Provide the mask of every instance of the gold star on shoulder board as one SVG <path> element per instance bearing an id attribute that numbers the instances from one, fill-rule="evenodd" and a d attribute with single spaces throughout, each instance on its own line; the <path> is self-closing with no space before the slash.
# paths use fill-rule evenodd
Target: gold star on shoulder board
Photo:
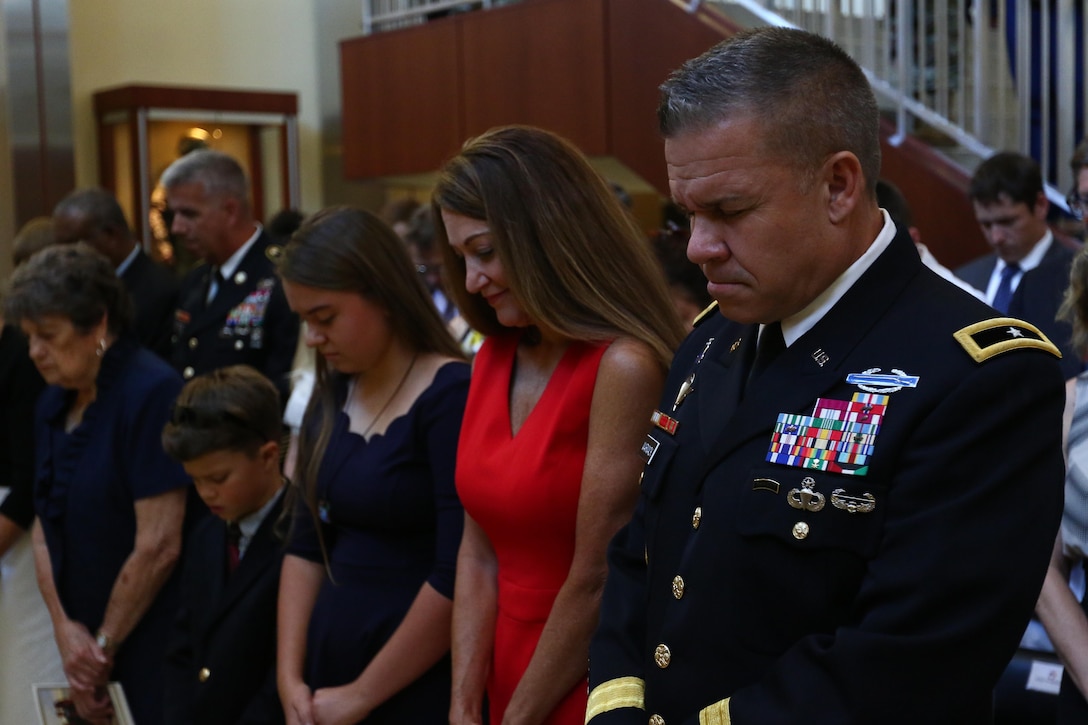
<path id="1" fill-rule="evenodd" d="M 1058 349 L 1039 329 L 1027 322 L 1013 318 L 1000 317 L 981 321 L 956 331 L 953 336 L 976 362 L 982 362 L 997 355 L 1013 350 L 1031 348 L 1045 351 L 1060 359 L 1062 355 Z"/>

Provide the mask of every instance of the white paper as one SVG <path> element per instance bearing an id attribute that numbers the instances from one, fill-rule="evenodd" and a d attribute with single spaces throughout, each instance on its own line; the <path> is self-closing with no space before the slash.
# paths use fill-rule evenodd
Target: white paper
<path id="1" fill-rule="evenodd" d="M 1027 690 L 1032 690 L 1054 695 L 1059 693 L 1064 667 L 1060 664 L 1037 660 L 1033 660 L 1026 687 Z"/>

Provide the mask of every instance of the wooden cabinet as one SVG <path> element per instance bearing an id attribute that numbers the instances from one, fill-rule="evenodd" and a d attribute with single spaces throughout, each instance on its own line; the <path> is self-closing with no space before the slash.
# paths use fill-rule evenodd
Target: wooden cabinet
<path id="1" fill-rule="evenodd" d="M 298 99 L 295 93 L 210 88 L 128 85 L 96 92 L 93 97 L 98 137 L 99 184 L 115 194 L 134 226 L 134 232 L 147 245 L 152 241 L 153 195 L 160 175 L 170 163 L 193 147 L 205 146 L 231 155 L 241 163 L 250 180 L 255 218 L 261 219 L 282 209 L 299 207 Z"/>

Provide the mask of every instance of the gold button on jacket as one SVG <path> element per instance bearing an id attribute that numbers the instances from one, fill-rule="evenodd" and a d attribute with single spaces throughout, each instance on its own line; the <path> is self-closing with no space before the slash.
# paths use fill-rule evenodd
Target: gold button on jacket
<path id="1" fill-rule="evenodd" d="M 659 668 L 663 669 L 668 667 L 671 661 L 671 650 L 664 644 L 660 644 L 655 648 L 654 659 Z"/>
<path id="2" fill-rule="evenodd" d="M 198 679 L 200 683 L 204 683 L 210 678 L 211 672 L 207 667 L 201 668 L 198 674 Z"/>

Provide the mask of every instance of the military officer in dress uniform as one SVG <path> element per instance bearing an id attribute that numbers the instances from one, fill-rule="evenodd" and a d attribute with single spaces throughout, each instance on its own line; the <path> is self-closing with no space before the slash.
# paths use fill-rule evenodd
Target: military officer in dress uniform
<path id="1" fill-rule="evenodd" d="M 247 364 L 263 372 L 279 388 L 282 400 L 288 399 L 290 372 L 298 338 L 299 321 L 288 307 L 274 268 L 280 250 L 254 219 L 248 199 L 249 186 L 241 166 L 228 155 L 206 149 L 183 156 L 168 167 L 160 178 L 173 216 L 170 232 L 203 262 L 183 279 L 174 321 L 171 362 L 187 380 L 210 370 L 236 364 Z"/>
<path id="2" fill-rule="evenodd" d="M 683 66 L 664 85 L 659 113 L 673 198 L 691 215 L 690 259 L 701 265 L 715 301 L 677 353 L 643 450 L 646 459 L 637 514 L 610 547 L 608 577 L 590 659 L 589 723 L 670 725 L 982 723 L 990 719 L 992 686 L 1013 653 L 1037 598 L 1061 512 L 1063 477 L 1061 444 L 1062 380 L 1056 347 L 1030 324 L 1004 317 L 923 267 L 906 230 L 898 230 L 874 199 L 880 164 L 877 103 L 860 68 L 832 42 L 801 30 L 765 28 L 738 35 Z"/>

